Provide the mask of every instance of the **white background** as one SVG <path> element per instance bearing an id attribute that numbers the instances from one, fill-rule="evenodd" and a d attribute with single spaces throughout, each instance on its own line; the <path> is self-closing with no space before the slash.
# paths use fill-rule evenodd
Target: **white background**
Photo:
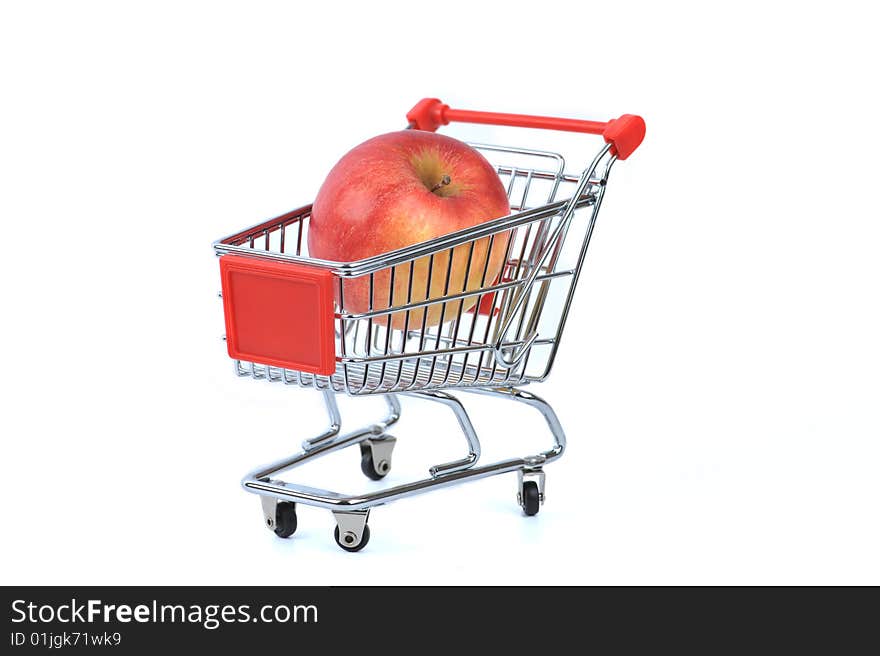
<path id="1" fill-rule="evenodd" d="M 3 235 L 3 414 L 0 483 L 3 534 L 0 579 L 4 584 L 310 584 L 441 583 L 690 584 L 879 583 L 880 358 L 880 218 L 877 207 L 876 23 L 852 3 L 706 3 L 444 2 L 434 4 L 149 2 L 4 3 L 0 18 L 0 200 Z M 403 127 L 405 112 L 424 95 L 464 108 L 606 119 L 626 112 L 644 115 L 649 131 L 640 151 L 615 167 L 555 371 L 535 392 L 553 402 L 570 435 L 567 456 L 548 468 L 547 503 L 537 518 L 524 519 L 514 501 L 515 476 L 507 475 L 374 510 L 369 548 L 346 555 L 333 543 L 331 513 L 302 507 L 298 535 L 283 542 L 261 527 L 260 503 L 237 486 L 250 467 L 286 454 L 323 426 L 319 394 L 236 378 L 225 352 L 213 239 L 310 201 L 329 167 L 350 147 L 375 134 Z M 459 454 L 463 441 L 444 410 L 406 399 L 391 481 L 423 475 L 428 465 Z M 532 452 L 548 442 L 538 417 L 468 396 L 488 459 Z M 516 145 L 558 147 L 583 162 L 600 146 L 598 138 L 472 129 L 446 133 Z M 353 450 L 305 472 L 305 481 L 351 491 L 369 488 Z M 379 400 L 342 400 L 344 410 L 365 421 L 382 408 Z"/>

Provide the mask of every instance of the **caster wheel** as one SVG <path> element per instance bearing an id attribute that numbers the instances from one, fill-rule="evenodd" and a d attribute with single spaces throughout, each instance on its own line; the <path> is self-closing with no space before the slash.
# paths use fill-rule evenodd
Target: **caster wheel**
<path id="1" fill-rule="evenodd" d="M 297 528 L 296 504 L 292 502 L 279 502 L 276 506 L 276 511 L 274 532 L 278 537 L 287 538 L 294 534 Z"/>
<path id="2" fill-rule="evenodd" d="M 534 516 L 539 512 L 540 506 L 540 497 L 538 485 L 536 481 L 524 481 L 522 488 L 522 508 L 526 516 Z"/>
<path id="3" fill-rule="evenodd" d="M 334 537 L 337 544 L 343 549 L 349 552 L 355 552 L 359 551 L 365 547 L 369 541 L 370 535 L 369 526 L 364 526 L 362 538 L 361 542 L 355 546 L 350 546 L 346 544 L 345 539 L 341 539 L 339 527 L 337 526 L 334 532 Z M 348 539 L 354 539 L 349 536 Z"/>
<path id="4" fill-rule="evenodd" d="M 381 460 L 377 463 L 374 463 L 371 448 L 366 444 L 360 443 L 361 457 L 361 469 L 365 476 L 372 480 L 377 481 L 382 479 L 390 472 L 390 462 L 386 460 Z"/>

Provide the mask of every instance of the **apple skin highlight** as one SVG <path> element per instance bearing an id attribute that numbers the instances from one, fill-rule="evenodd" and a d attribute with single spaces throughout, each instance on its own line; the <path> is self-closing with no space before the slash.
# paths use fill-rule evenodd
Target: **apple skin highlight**
<path id="1" fill-rule="evenodd" d="M 313 204 L 308 235 L 309 256 L 332 261 L 354 261 L 402 248 L 504 216 L 510 212 L 506 191 L 492 166 L 480 153 L 464 143 L 444 135 L 417 130 L 406 130 L 377 136 L 352 149 L 331 169 Z M 390 271 L 384 270 L 374 274 L 372 306 L 373 311 L 477 289 L 496 282 L 503 268 L 508 237 L 506 233 L 495 236 L 487 263 L 490 238 L 474 241 L 471 265 L 467 266 L 472 244 L 464 244 L 434 256 L 432 266 L 427 257 L 395 267 L 393 293 Z M 394 329 L 416 329 L 454 319 L 458 314 L 471 308 L 477 300 L 472 298 L 429 308 L 425 318 L 423 308 L 410 311 L 408 323 L 405 312 L 392 314 L 391 324 Z M 344 312 L 366 312 L 371 308 L 369 275 L 344 280 Z M 388 325 L 387 317 L 375 318 L 377 325 Z"/>

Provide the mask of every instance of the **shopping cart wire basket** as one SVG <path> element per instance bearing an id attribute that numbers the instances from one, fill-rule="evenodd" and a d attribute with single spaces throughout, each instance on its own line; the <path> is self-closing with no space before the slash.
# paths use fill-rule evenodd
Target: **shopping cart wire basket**
<path id="1" fill-rule="evenodd" d="M 564 157 L 552 152 L 470 143 L 491 162 L 506 188 L 512 214 L 458 232 L 354 262 L 331 262 L 310 257 L 307 250 L 310 204 L 214 242 L 220 263 L 227 346 L 237 375 L 321 390 L 331 425 L 322 435 L 304 441 L 301 452 L 248 474 L 241 482 L 246 490 L 261 496 L 265 526 L 283 538 L 297 529 L 296 503 L 331 509 L 337 522 L 335 540 L 345 551 L 359 551 L 369 540 L 369 509 L 409 495 L 501 473 L 518 471 L 518 501 L 526 515 L 535 515 L 544 501 L 545 464 L 562 456 L 566 436 L 550 404 L 520 387 L 546 379 L 552 368 L 613 162 L 628 158 L 645 136 L 645 123 L 633 114 L 606 122 L 457 110 L 436 99 L 423 99 L 407 115 L 409 129 L 434 130 L 453 121 L 568 131 L 602 135 L 605 143 L 579 176 L 567 172 Z M 468 453 L 464 458 L 430 467 L 428 478 L 354 496 L 294 484 L 274 477 L 314 458 L 356 444 L 360 446 L 362 471 L 373 481 L 388 475 L 396 439 L 386 432 L 400 418 L 399 394 L 440 402 L 453 411 L 466 438 Z M 521 402 L 541 412 L 554 440 L 552 448 L 535 455 L 479 465 L 480 441 L 463 405 L 450 389 L 495 396 Z M 379 423 L 343 434 L 335 395 L 384 395 L 389 412 Z M 500 262 L 500 275 L 490 271 L 490 262 Z"/>

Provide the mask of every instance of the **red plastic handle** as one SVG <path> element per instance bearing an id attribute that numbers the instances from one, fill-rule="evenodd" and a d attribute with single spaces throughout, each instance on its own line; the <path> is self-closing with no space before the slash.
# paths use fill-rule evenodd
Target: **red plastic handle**
<path id="1" fill-rule="evenodd" d="M 578 132 L 602 135 L 607 143 L 612 144 L 612 152 L 621 160 L 627 159 L 641 143 L 645 135 L 645 122 L 640 116 L 627 114 L 607 122 L 501 113 L 453 109 L 436 98 L 425 98 L 418 102 L 406 115 L 411 126 L 416 129 L 434 131 L 442 125 L 446 125 L 453 121 Z"/>

